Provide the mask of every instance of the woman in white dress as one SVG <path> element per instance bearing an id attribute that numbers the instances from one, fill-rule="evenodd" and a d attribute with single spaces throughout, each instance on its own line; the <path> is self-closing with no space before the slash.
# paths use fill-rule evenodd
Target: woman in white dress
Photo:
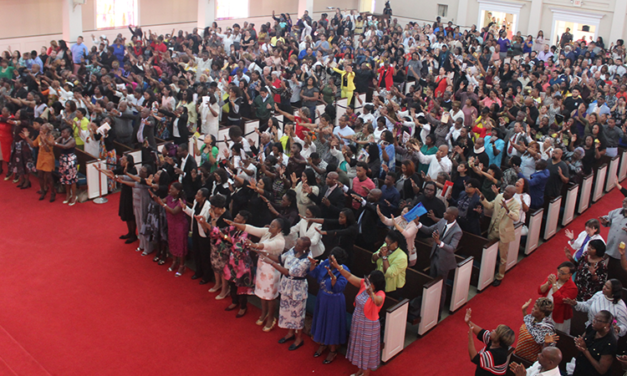
<path id="1" fill-rule="evenodd" d="M 542 31 L 541 29 L 538 33 L 533 45 L 532 49 L 538 53 L 544 50 L 545 39 Z"/>
<path id="2" fill-rule="evenodd" d="M 279 293 L 280 272 L 260 257 L 258 261 L 255 279 L 255 295 L 261 299 L 261 304 L 262 308 L 261 317 L 257 320 L 256 325 L 262 325 L 265 323 L 262 330 L 268 332 L 273 329 L 277 322 L 275 317 L 276 305 L 276 299 Z M 246 244 L 249 249 L 262 255 L 268 257 L 269 255 L 278 256 L 283 253 L 285 246 L 285 236 L 289 234 L 290 230 L 289 222 L 280 218 L 278 218 L 272 221 L 269 228 L 263 228 L 226 221 L 229 225 L 246 232 L 250 235 L 261 238 L 258 243 L 252 243 L 248 240 Z"/>
<path id="3" fill-rule="evenodd" d="M 209 95 L 209 101 L 207 102 L 205 101 L 200 105 L 199 110 L 201 118 L 201 133 L 206 135 L 208 134 L 213 135 L 216 139 L 218 138 L 219 124 L 219 114 L 220 108 L 215 95 Z"/>

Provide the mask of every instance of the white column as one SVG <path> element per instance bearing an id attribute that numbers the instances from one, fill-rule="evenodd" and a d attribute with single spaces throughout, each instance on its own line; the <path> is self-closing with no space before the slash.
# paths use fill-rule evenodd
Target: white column
<path id="1" fill-rule="evenodd" d="M 359 12 L 363 13 L 368 12 L 372 12 L 373 10 L 373 1 L 375 0 L 359 0 L 359 6 L 358 8 Z"/>
<path id="2" fill-rule="evenodd" d="M 82 5 L 74 5 L 74 0 L 63 0 L 63 6 L 62 10 L 63 14 L 63 38 L 66 42 L 71 43 L 75 43 L 78 37 L 83 34 L 82 15 Z"/>
<path id="3" fill-rule="evenodd" d="M 198 0 L 198 17 L 197 26 L 199 29 L 203 29 L 208 26 L 211 26 L 211 23 L 215 21 L 216 9 L 216 0 Z"/>
<path id="4" fill-rule="evenodd" d="M 472 24 L 467 23 L 468 13 L 467 15 L 468 9 L 468 0 L 459 0 L 458 5 L 458 10 L 456 18 L 454 22 L 456 25 L 463 26 L 469 26 L 469 28 Z M 476 25 L 478 30 L 480 30 L 480 25 Z"/>
<path id="5" fill-rule="evenodd" d="M 543 0 L 532 0 L 530 10 L 529 25 L 528 23 L 527 35 L 537 35 L 538 31 L 540 30 L 540 26 L 542 13 Z M 534 40 L 535 42 L 535 37 Z"/>
<path id="6" fill-rule="evenodd" d="M 615 2 L 615 6 L 612 21 L 609 41 L 615 41 L 618 39 L 623 39 L 623 35 L 624 27 L 625 16 L 627 12 L 627 1 L 623 1 L 617 0 Z M 596 30 L 596 31 L 598 35 L 598 30 Z"/>
<path id="7" fill-rule="evenodd" d="M 314 1 L 312 0 L 298 0 L 298 16 L 299 18 L 303 15 L 305 11 L 308 11 L 309 15 L 313 20 L 313 9 Z"/>

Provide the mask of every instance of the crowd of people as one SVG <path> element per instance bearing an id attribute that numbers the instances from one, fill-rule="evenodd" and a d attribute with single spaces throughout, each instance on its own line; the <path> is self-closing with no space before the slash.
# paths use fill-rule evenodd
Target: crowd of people
<path id="1" fill-rule="evenodd" d="M 210 290 L 219 299 L 232 298 L 226 309 L 244 317 L 250 294 L 260 298 L 262 310 L 257 323 L 266 333 L 276 326 L 288 330 L 279 343 L 291 342 L 291 351 L 302 347 L 309 276 L 319 284 L 311 331 L 318 358 L 328 349 L 324 364 L 333 362 L 341 345 L 348 344 L 346 356 L 363 376 L 380 367 L 381 330 L 379 312 L 386 298 L 402 298 L 407 268 L 417 264 L 416 237 L 431 243 L 429 274 L 446 279 L 456 264 L 454 254 L 464 231 L 499 241 L 498 269 L 493 285 L 500 286 L 515 226 L 522 224 L 525 237 L 527 213 L 543 207 L 563 192 L 569 182 L 579 182 L 608 158 L 616 156 L 626 130 L 627 72 L 623 40 L 609 46 L 602 41 L 574 40 L 568 30 L 554 47 L 540 33 L 534 38 L 491 25 L 463 30 L 452 24 L 399 24 L 388 8 L 385 18 L 337 9 L 332 17 L 324 14 L 316 21 L 306 12 L 298 19 L 273 13 L 274 23 L 233 25 L 223 30 L 215 22 L 208 28 L 162 35 L 131 26 L 129 39 L 122 32 L 112 41 L 92 36 L 91 43 L 80 37 L 70 46 L 61 39 L 38 51 L 5 51 L 0 60 L 0 160 L 6 163 L 6 178 L 24 190 L 30 188 L 30 175 L 37 174 L 40 201 L 65 191 L 65 204 L 74 205 L 78 197 L 77 149 L 108 163 L 102 170 L 111 192 L 121 188 L 119 214 L 129 231 L 120 237 L 127 244 L 138 242 L 137 251 L 161 265 L 173 259 L 167 270 L 180 278 L 192 262 L 194 281 L 216 283 Z M 573 309 L 588 312 L 587 330 L 578 341 L 577 375 L 605 375 L 617 351 L 616 338 L 627 334 L 627 317 L 620 281 L 607 278 L 607 262 L 620 262 L 627 269 L 625 254 L 627 198 L 621 207 L 598 219 L 591 219 L 577 239 L 571 231 L 564 261 L 539 287 L 540 299 L 525 302 L 516 353 L 535 364 L 537 373 L 554 369 L 560 360 L 555 329 L 569 333 Z M 515 342 L 515 331 L 503 325 L 490 332 L 470 322 L 469 352 L 479 375 L 505 374 L 509 348 Z M 372 252 L 373 272 L 366 276 L 350 274 L 356 258 L 355 245 Z M 347 327 L 344 289 L 349 283 L 357 288 L 351 327 Z M 141 165 L 131 155 L 119 153 L 121 147 L 142 150 Z M 248 119 L 260 120 L 255 135 L 243 133 Z M 340 98 L 348 99 L 344 114 L 337 116 L 335 103 Z M 611 227 L 607 242 L 599 235 L 600 225 Z M 217 132 L 227 126 L 229 135 L 222 141 Z M 487 344 L 477 352 L 473 336 Z M 511 368 L 518 376 L 522 368 L 514 363 Z"/>

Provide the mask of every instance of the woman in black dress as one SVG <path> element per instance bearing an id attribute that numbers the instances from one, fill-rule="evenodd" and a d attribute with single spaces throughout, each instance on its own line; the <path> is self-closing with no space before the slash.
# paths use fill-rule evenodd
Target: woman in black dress
<path id="1" fill-rule="evenodd" d="M 122 221 L 126 223 L 128 230 L 127 234 L 120 236 L 120 239 L 126 239 L 125 244 L 129 244 L 134 242 L 138 239 L 136 234 L 137 228 L 133 208 L 133 204 L 132 187 L 122 184 L 119 202 L 119 209 L 118 213 Z M 131 154 L 125 154 L 120 160 L 120 165 L 112 170 L 103 170 L 97 167 L 96 168 L 110 179 L 114 180 L 116 175 L 124 175 L 128 173 L 133 175 L 137 175 L 137 171 L 135 167 L 134 158 Z"/>
<path id="2" fill-rule="evenodd" d="M 355 240 L 359 233 L 358 225 L 354 214 L 352 210 L 344 207 L 340 212 L 337 220 L 333 219 L 315 218 L 307 218 L 308 221 L 324 224 L 323 225 L 324 230 L 317 230 L 323 235 L 327 235 L 332 236 L 331 243 L 330 245 L 324 245 L 328 249 L 332 249 L 336 247 L 340 247 L 346 251 L 348 255 L 346 266 L 352 267 L 353 255 L 353 247 Z"/>

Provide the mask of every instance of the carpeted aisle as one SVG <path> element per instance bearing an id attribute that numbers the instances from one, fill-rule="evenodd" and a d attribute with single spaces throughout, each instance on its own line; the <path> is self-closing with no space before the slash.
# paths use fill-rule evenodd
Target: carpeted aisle
<path id="1" fill-rule="evenodd" d="M 326 375 L 349 374 L 353 367 L 341 356 L 331 365 L 322 365 L 323 358 L 314 359 L 312 355 L 317 347 L 308 337 L 305 346 L 294 352 L 287 351 L 288 345 L 276 344 L 286 331 L 277 328 L 265 334 L 255 323 L 260 311 L 251 305 L 247 316 L 235 320 L 235 312 L 224 312 L 231 299 L 216 301 L 213 294 L 206 292 L 210 285 L 201 286 L 190 279 L 191 271 L 178 278 L 166 271 L 168 265 L 159 266 L 148 257 L 142 257 L 134 251 L 138 243 L 127 245 L 117 238 L 127 230 L 117 215 L 118 195 L 109 196 L 109 203 L 100 206 L 89 202 L 71 207 L 62 204 L 64 197 L 60 195 L 55 203 L 39 202 L 35 186 L 28 190 L 18 190 L 12 183 L 0 181 L 0 228 L 3 235 L 0 247 L 0 325 L 16 342 L 4 341 L 0 335 L 0 375 L 92 375 L 220 375 L 307 374 Z M 41 366 L 41 373 L 17 372 L 30 354 Z M 9 356 L 20 351 L 18 346 L 24 348 L 20 357 Z"/>
<path id="2" fill-rule="evenodd" d="M 218 301 L 207 290 L 190 279 L 190 270 L 180 279 L 165 271 L 168 265 L 160 266 L 133 251 L 138 244 L 126 245 L 117 237 L 127 230 L 117 215 L 118 195 L 109 196 L 109 203 L 100 206 L 89 202 L 71 207 L 61 204 L 64 197 L 60 195 L 55 203 L 37 200 L 35 180 L 30 190 L 19 190 L 9 182 L 0 181 L 1 234 L 0 261 L 0 376 L 9 375 L 191 375 L 349 375 L 355 368 L 340 355 L 332 365 L 322 365 L 322 358 L 314 359 L 315 344 L 308 337 L 304 347 L 294 352 L 287 351 L 288 345 L 276 344 L 286 331 L 277 329 L 265 334 L 254 323 L 260 312 L 253 306 L 243 319 L 234 319 L 235 312 L 224 312 L 230 300 Z M 518 331 L 521 321 L 520 307 L 527 299 L 537 296 L 535 289 L 563 258 L 564 236 L 561 232 L 509 272 L 500 288 L 489 288 L 467 304 L 474 310 L 473 321 L 489 329 L 503 322 Z M 384 375 L 471 375 L 474 369 L 467 357 L 467 328 L 463 322 L 463 312 L 458 312 L 411 346 L 389 364 L 374 373 Z M 622 195 L 615 190 L 573 223 L 575 231 L 582 230 L 585 219 L 602 215 L 619 206 Z"/>

